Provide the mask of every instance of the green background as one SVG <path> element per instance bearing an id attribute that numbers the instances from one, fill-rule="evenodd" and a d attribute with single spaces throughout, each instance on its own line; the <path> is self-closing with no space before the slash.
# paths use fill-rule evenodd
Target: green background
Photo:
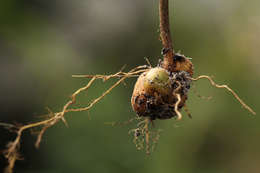
<path id="1" fill-rule="evenodd" d="M 71 74 L 108 74 L 117 72 L 123 65 L 127 64 L 126 70 L 146 63 L 143 57 L 147 57 L 155 67 L 160 57 L 161 45 L 159 39 L 158 0 L 153 1 L 85 0 L 70 1 L 66 0 L 51 0 L 47 1 L 33 0 L 1 0 L 0 5 L 0 121 L 5 122 L 29 123 L 43 118 L 38 116 L 47 113 L 45 106 L 54 111 L 60 111 L 72 92 L 86 84 L 89 80 L 72 78 Z M 180 121 L 172 120 L 155 121 L 156 128 L 163 129 L 157 148 L 150 156 L 136 149 L 128 132 L 135 124 L 111 127 L 104 122 L 123 122 L 135 116 L 130 105 L 131 94 L 136 79 L 128 79 L 125 85 L 121 85 L 114 90 L 88 112 L 69 113 L 65 116 L 69 124 L 68 129 L 61 122 L 45 132 L 39 151 L 34 148 L 35 137 L 27 131 L 22 137 L 21 152 L 25 159 L 16 163 L 15 172 L 24 173 L 112 172 L 183 173 L 231 173 L 260 172 L 260 137 L 259 115 L 253 116 L 247 111 L 225 90 L 211 87 L 208 81 L 204 80 L 195 83 L 189 93 L 188 107 L 194 119 L 189 119 L 183 110 L 184 118 Z M 194 77 L 203 74 L 214 76 L 214 80 L 220 84 L 227 84 L 236 91 L 246 103 L 259 113 L 260 61 L 260 0 L 254 0 L 210 0 L 170 0 L 170 18 L 172 37 L 174 41 L 174 48 L 192 59 L 195 69 Z M 104 83 L 100 80 L 94 84 L 92 88 L 80 96 L 76 106 L 83 106 L 99 95 L 116 80 L 112 80 Z M 15 135 L 0 128 L 0 150 L 3 150 L 8 141 L 13 140 Z M 209 101 L 198 98 L 197 94 L 214 97 Z M 7 163 L 1 155 L 0 162 L 1 170 Z"/>

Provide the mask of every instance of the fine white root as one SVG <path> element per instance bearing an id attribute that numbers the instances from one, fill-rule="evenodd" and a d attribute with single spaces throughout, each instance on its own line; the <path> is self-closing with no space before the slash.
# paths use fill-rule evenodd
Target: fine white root
<path id="1" fill-rule="evenodd" d="M 178 111 L 178 107 L 181 101 L 181 99 L 180 94 L 176 94 L 178 100 L 177 101 L 175 105 L 174 109 L 177 115 L 177 120 L 181 120 L 182 118 L 182 114 Z"/>

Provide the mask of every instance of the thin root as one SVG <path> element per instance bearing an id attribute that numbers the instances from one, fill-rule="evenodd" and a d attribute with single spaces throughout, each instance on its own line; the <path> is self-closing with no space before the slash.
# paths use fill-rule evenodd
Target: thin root
<path id="1" fill-rule="evenodd" d="M 146 149 L 146 154 L 149 155 L 150 153 L 150 135 L 149 128 L 149 124 L 151 120 L 148 118 L 146 118 L 145 121 L 144 129 L 145 133 L 145 137 Z"/>
<path id="2" fill-rule="evenodd" d="M 148 155 L 155 150 L 154 149 L 159 139 L 160 135 L 160 129 L 156 132 L 150 130 L 151 127 L 152 129 L 152 125 L 153 121 L 148 117 L 145 117 L 143 121 L 142 119 L 137 125 L 137 128 L 129 130 L 129 134 L 134 133 L 134 137 L 133 141 L 136 146 L 137 149 L 140 150 L 145 149 L 147 155 Z"/>
<path id="3" fill-rule="evenodd" d="M 138 77 L 142 73 L 151 68 L 145 65 L 143 66 L 139 66 L 133 69 L 128 72 L 122 72 L 122 70 L 115 74 L 109 75 L 73 75 L 73 77 L 80 77 L 91 78 L 87 85 L 77 90 L 72 94 L 71 99 L 64 106 L 61 112 L 53 113 L 50 109 L 48 114 L 47 119 L 33 123 L 21 126 L 14 125 L 12 124 L 0 123 L 0 125 L 7 129 L 11 131 L 14 129 L 17 135 L 14 141 L 10 142 L 7 146 L 7 148 L 3 153 L 7 159 L 9 164 L 6 168 L 5 173 L 12 173 L 14 165 L 16 160 L 20 158 L 19 152 L 20 142 L 22 134 L 25 130 L 30 129 L 37 127 L 42 127 L 37 137 L 35 144 L 36 148 L 38 148 L 41 142 L 43 135 L 47 129 L 62 120 L 67 127 L 68 125 L 65 119 L 65 114 L 69 112 L 74 112 L 87 111 L 113 90 L 115 87 L 122 83 L 126 79 L 132 77 Z M 68 109 L 72 104 L 76 103 L 76 96 L 82 92 L 88 90 L 93 83 L 97 79 L 103 79 L 104 82 L 112 78 L 121 78 L 116 82 L 100 96 L 91 102 L 88 106 L 80 108 L 74 108 Z"/>
<path id="4" fill-rule="evenodd" d="M 178 81 L 176 81 L 178 85 L 179 86 L 175 89 L 173 94 L 176 95 L 177 99 L 178 99 L 174 106 L 174 109 L 177 115 L 177 120 L 181 120 L 182 118 L 182 114 L 178 111 L 178 107 L 181 101 L 181 97 L 179 93 L 178 95 L 178 92 L 181 88 L 181 83 Z"/>
<path id="5" fill-rule="evenodd" d="M 184 110 L 187 114 L 190 119 L 192 119 L 192 116 L 186 104 L 184 104 Z"/>
<path id="6" fill-rule="evenodd" d="M 200 95 L 200 94 L 196 89 L 194 85 L 192 88 L 194 90 L 192 90 L 195 95 L 201 99 L 208 101 L 212 99 L 212 96 L 204 96 Z"/>
<path id="7" fill-rule="evenodd" d="M 219 85 L 214 82 L 211 77 L 210 77 L 206 75 L 202 75 L 196 78 L 189 78 L 194 81 L 195 81 L 205 78 L 209 80 L 212 86 L 215 86 L 217 88 L 224 88 L 228 90 L 230 92 L 231 92 L 234 97 L 239 101 L 242 106 L 254 115 L 256 115 L 256 113 L 246 104 L 245 104 L 243 100 L 239 98 L 239 96 L 230 88 L 226 85 Z"/>
<path id="8" fill-rule="evenodd" d="M 176 94 L 178 100 L 177 101 L 175 105 L 174 109 L 177 115 L 177 120 L 181 120 L 182 118 L 182 114 L 178 111 L 178 107 L 181 101 L 181 99 L 180 94 Z"/>
<path id="9" fill-rule="evenodd" d="M 136 118 L 132 118 L 126 121 L 120 122 L 106 122 L 103 124 L 114 126 L 124 126 L 129 124 L 133 122 Z"/>

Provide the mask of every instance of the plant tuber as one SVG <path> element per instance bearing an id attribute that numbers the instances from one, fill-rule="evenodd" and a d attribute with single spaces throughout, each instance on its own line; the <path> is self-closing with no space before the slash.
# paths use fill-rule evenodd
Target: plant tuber
<path id="1" fill-rule="evenodd" d="M 148 70 L 140 75 L 135 85 L 132 96 L 131 101 L 132 107 L 139 117 L 148 117 L 152 120 L 159 119 L 168 119 L 178 116 L 177 111 L 179 110 L 184 106 L 187 99 L 187 94 L 191 84 L 191 79 L 193 72 L 193 67 L 191 61 L 183 55 L 179 54 L 175 54 L 174 58 L 174 68 L 165 68 L 163 65 L 159 64 L 158 67 L 148 69 Z M 180 100 L 178 103 L 178 94 L 180 96 Z M 177 105 L 177 110 L 175 109 Z M 178 117 L 179 120 L 181 117 Z"/>

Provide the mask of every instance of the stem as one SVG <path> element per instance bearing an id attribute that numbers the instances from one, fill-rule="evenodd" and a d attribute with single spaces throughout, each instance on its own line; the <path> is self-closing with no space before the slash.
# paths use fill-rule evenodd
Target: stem
<path id="1" fill-rule="evenodd" d="M 166 69 L 170 71 L 173 71 L 174 65 L 173 56 L 174 58 L 174 51 L 172 43 L 170 31 L 169 24 L 169 13 L 168 0 L 159 0 L 159 10 L 160 28 L 160 36 L 163 46 L 164 50 L 163 54 L 164 58 L 162 66 Z"/>

